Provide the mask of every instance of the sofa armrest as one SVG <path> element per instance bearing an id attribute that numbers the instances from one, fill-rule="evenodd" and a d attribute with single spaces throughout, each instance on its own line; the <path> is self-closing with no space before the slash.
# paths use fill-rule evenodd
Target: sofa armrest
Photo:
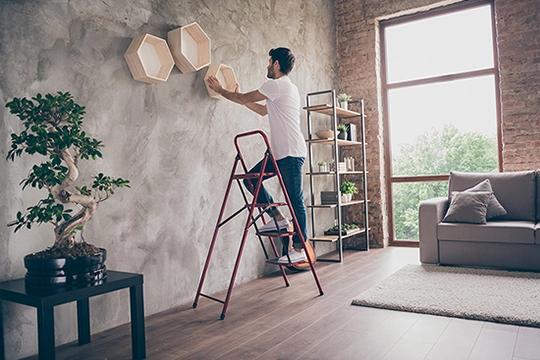
<path id="1" fill-rule="evenodd" d="M 420 261 L 423 263 L 428 263 L 435 264 L 439 263 L 439 250 L 437 234 L 437 225 L 441 222 L 445 215 L 448 207 L 448 197 L 439 197 L 422 201 L 419 206 L 419 235 Z"/>

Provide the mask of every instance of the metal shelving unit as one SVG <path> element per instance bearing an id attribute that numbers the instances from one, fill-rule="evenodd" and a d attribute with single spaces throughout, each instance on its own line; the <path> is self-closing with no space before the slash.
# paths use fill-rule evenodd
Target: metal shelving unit
<path id="1" fill-rule="evenodd" d="M 309 178 L 309 194 L 310 202 L 307 207 L 311 210 L 311 235 L 310 239 L 314 244 L 317 242 L 336 243 L 336 249 L 338 253 L 338 258 L 324 258 L 318 257 L 318 261 L 343 262 L 343 239 L 364 233 L 366 245 L 365 250 L 369 250 L 369 234 L 368 211 L 367 186 L 367 175 L 365 151 L 365 125 L 364 100 L 358 100 L 361 110 L 356 112 L 337 107 L 336 93 L 334 89 L 308 93 L 306 97 L 306 103 L 307 119 L 308 137 L 306 141 L 308 146 L 308 162 L 309 170 L 306 174 Z M 315 201 L 314 182 L 317 176 L 334 176 L 334 190 L 337 200 L 336 204 L 322 204 Z M 334 221 L 340 228 L 336 235 L 316 235 L 315 230 L 315 212 L 317 208 L 333 209 L 335 213 Z M 334 171 L 322 172 L 314 171 L 313 146 L 330 145 L 336 167 Z M 356 183 L 364 199 L 342 203 L 339 191 L 342 179 L 349 175 L 361 175 L 361 183 Z M 361 163 L 362 167 L 360 171 L 340 171 L 338 164 L 343 157 L 342 148 L 348 146 L 361 146 Z M 354 141 L 338 139 L 337 125 L 344 119 L 360 118 L 361 141 Z M 329 116 L 334 134 L 333 139 L 319 139 L 314 137 L 312 118 L 312 112 Z M 345 233 L 341 228 L 343 223 L 343 208 L 362 207 L 364 218 L 364 226 Z M 310 104 L 313 97 L 319 98 L 326 95 L 331 96 L 332 101 L 328 104 Z"/>

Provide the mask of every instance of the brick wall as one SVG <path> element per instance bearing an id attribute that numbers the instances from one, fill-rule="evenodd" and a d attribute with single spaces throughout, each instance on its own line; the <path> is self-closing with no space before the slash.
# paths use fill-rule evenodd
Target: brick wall
<path id="1" fill-rule="evenodd" d="M 496 0 L 495 6 L 497 25 L 499 57 L 500 85 L 502 109 L 502 121 L 503 165 L 504 171 L 514 171 L 540 168 L 540 21 L 540 0 Z"/>
<path id="2" fill-rule="evenodd" d="M 371 236 L 371 247 L 387 246 L 389 240 L 388 227 L 388 211 L 385 166 L 387 165 L 383 150 L 385 145 L 379 69 L 380 63 L 378 26 L 379 20 L 417 12 L 459 1 L 401 0 L 335 0 L 336 31 L 337 39 L 339 92 L 346 92 L 357 98 L 365 98 L 368 188 Z M 498 41 L 502 119 L 503 163 L 504 172 L 540 168 L 540 42 L 540 0 L 495 0 Z M 346 221 L 362 223 L 361 213 L 348 211 L 346 215 Z M 360 236 L 347 244 L 352 247 L 362 247 Z M 348 154 L 355 156 L 353 149 L 347 149 Z"/>

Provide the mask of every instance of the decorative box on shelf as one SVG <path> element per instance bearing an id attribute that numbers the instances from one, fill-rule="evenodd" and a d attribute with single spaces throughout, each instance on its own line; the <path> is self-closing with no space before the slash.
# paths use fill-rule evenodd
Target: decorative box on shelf
<path id="1" fill-rule="evenodd" d="M 337 204 L 337 199 L 338 193 L 334 191 L 321 191 L 321 204 L 326 205 L 328 205 Z"/>
<path id="2" fill-rule="evenodd" d="M 357 136 L 356 125 L 354 124 L 347 124 L 348 126 L 347 132 L 348 134 L 348 140 L 357 142 Z"/>
<path id="3" fill-rule="evenodd" d="M 164 82 L 168 79 L 174 65 L 174 61 L 166 41 L 150 34 L 144 34 L 134 38 L 124 55 L 126 61 L 133 77 L 136 80 L 152 84 Z"/>
<path id="4" fill-rule="evenodd" d="M 224 88 L 229 91 L 234 91 L 237 83 L 235 75 L 232 67 L 222 64 L 214 64 L 209 67 L 204 78 L 204 80 L 209 96 L 221 100 L 222 96 L 214 91 L 208 86 L 207 79 L 211 76 L 215 76 L 220 82 L 223 87 Z"/>
<path id="5" fill-rule="evenodd" d="M 187 73 L 197 71 L 211 64 L 211 44 L 210 39 L 198 24 L 195 21 L 194 23 L 169 31 L 167 39 L 176 65 L 182 73 Z"/>

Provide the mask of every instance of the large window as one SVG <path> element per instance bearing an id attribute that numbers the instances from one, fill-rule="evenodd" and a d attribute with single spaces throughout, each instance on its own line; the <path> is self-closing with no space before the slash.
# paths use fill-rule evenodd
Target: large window
<path id="1" fill-rule="evenodd" d="M 393 243 L 418 241 L 418 205 L 421 200 L 436 196 L 446 196 L 449 171 L 474 171 L 491 172 L 500 170 L 500 153 L 498 77 L 494 44 L 493 6 L 491 1 L 468 1 L 465 5 L 455 6 L 423 14 L 382 22 L 381 29 L 383 50 L 386 147 L 386 158 L 390 160 L 386 169 L 389 181 L 389 202 L 391 206 Z"/>

